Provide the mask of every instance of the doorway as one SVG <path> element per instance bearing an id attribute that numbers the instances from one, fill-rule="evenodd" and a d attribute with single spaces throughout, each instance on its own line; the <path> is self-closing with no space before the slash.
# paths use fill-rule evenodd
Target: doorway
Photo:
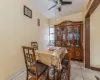
<path id="1" fill-rule="evenodd" d="M 100 26 L 99 26 L 96 24 L 100 24 L 97 19 L 99 18 L 99 14 L 97 18 L 97 15 L 98 13 L 95 11 L 99 8 L 100 4 L 100 0 L 94 0 L 92 4 L 91 5 L 91 6 L 88 11 L 85 18 L 86 23 L 85 30 L 85 43 L 86 41 L 85 46 L 85 67 L 88 68 L 89 68 L 99 71 L 100 69 L 99 67 L 93 65 L 96 65 L 96 62 L 98 65 L 99 61 L 98 58 L 99 60 L 98 55 L 99 57 L 98 53 L 99 54 L 98 50 L 99 51 L 98 47 L 99 43 L 97 43 L 99 39 L 98 39 L 100 36 L 97 34 L 99 34 L 99 30 L 98 32 Z M 96 27 L 98 26 L 98 28 Z"/>

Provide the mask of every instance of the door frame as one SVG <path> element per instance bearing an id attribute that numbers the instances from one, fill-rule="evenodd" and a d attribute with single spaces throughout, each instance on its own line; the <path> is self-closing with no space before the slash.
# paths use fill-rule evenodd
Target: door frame
<path id="1" fill-rule="evenodd" d="M 90 17 L 92 14 L 96 9 L 99 5 L 100 4 L 100 0 L 94 0 L 91 5 L 87 12 L 86 16 L 85 17 L 85 66 L 86 68 L 90 68 L 94 70 L 100 71 L 100 68 L 92 67 L 90 65 Z"/>

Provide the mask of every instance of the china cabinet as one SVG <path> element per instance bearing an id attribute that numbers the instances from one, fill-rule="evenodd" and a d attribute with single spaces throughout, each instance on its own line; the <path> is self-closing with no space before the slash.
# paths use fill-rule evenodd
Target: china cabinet
<path id="1" fill-rule="evenodd" d="M 53 38 L 54 36 L 53 42 L 55 46 L 62 47 L 67 47 L 67 48 L 69 51 L 71 47 L 74 47 L 74 53 L 72 55 L 72 59 L 79 60 L 83 60 L 83 44 L 82 46 L 83 40 L 83 22 L 82 21 L 78 22 L 67 21 L 63 22 L 57 25 L 55 25 L 53 29 L 54 29 L 54 34 Z"/>

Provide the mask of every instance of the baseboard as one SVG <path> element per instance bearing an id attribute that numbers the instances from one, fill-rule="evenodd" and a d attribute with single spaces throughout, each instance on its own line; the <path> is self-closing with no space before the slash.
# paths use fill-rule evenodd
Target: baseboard
<path id="1" fill-rule="evenodd" d="M 24 72 L 26 71 L 26 70 L 25 66 L 23 69 L 11 76 L 8 80 L 13 80 L 18 77 Z"/>
<path id="2" fill-rule="evenodd" d="M 100 68 L 92 67 L 90 68 L 93 70 L 100 71 Z"/>

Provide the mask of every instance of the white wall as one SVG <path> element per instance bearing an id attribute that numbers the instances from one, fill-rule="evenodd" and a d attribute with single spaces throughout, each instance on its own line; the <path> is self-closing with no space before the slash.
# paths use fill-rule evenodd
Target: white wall
<path id="1" fill-rule="evenodd" d="M 41 21 L 42 23 L 40 27 L 39 28 L 39 37 L 38 41 L 39 45 L 39 50 L 43 50 L 47 49 L 47 47 L 49 43 L 49 29 L 48 20 L 44 18 L 41 16 L 42 20 Z"/>
<path id="2" fill-rule="evenodd" d="M 99 67 L 100 69 L 100 4 L 97 9 L 96 8 L 95 13 L 94 11 L 90 18 L 90 65 L 93 67 Z"/>
<path id="3" fill-rule="evenodd" d="M 42 46 L 42 44 L 45 46 L 46 46 L 48 41 L 47 41 L 48 39 L 46 38 L 44 39 L 45 36 L 47 36 L 48 31 L 45 30 L 48 30 L 48 21 L 46 17 L 45 17 L 36 10 L 32 8 L 31 2 L 28 0 L 0 0 L 0 80 L 6 80 L 11 76 L 22 69 L 25 65 L 24 60 L 22 49 L 22 45 L 30 45 L 30 42 L 33 41 L 38 41 L 40 45 L 39 47 L 41 48 Z M 33 18 L 31 19 L 23 15 L 23 6 L 25 5 L 31 9 L 32 9 L 33 13 Z M 41 22 L 41 26 L 39 28 L 37 25 L 37 18 L 40 18 Z M 41 43 L 42 42 L 45 41 L 45 43 L 46 44 Z M 40 31 L 43 30 L 44 32 Z M 41 38 L 38 37 L 41 36 Z M 39 42 L 40 40 L 41 42 Z"/>
<path id="4" fill-rule="evenodd" d="M 58 24 L 62 22 L 67 20 L 68 21 L 82 21 L 83 20 L 82 16 L 82 12 L 74 14 L 61 17 L 54 19 L 56 18 L 50 19 L 49 20 L 49 24 L 52 25 Z"/>

